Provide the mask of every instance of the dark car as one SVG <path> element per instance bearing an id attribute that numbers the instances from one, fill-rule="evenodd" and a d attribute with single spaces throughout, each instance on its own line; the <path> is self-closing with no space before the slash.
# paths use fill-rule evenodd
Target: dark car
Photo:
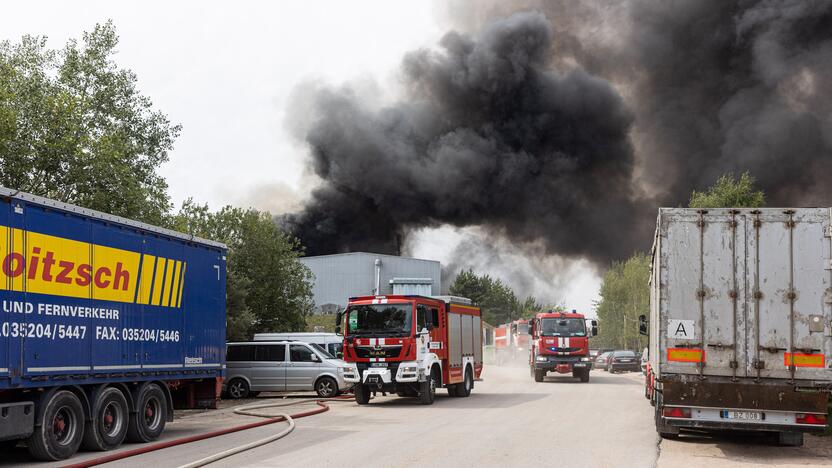
<path id="1" fill-rule="evenodd" d="M 615 351 L 608 357 L 606 365 L 606 370 L 611 373 L 632 371 L 637 372 L 641 371 L 640 362 L 639 358 L 635 352 L 623 350 L 621 351 Z"/>
<path id="2" fill-rule="evenodd" d="M 607 363 L 609 356 L 613 353 L 609 352 L 603 352 L 595 358 L 592 368 L 595 369 L 602 369 L 607 370 Z"/>

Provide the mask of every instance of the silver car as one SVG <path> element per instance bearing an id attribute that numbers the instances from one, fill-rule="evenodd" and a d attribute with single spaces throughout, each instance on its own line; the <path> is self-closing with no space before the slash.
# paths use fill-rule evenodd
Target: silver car
<path id="1" fill-rule="evenodd" d="M 352 384 L 344 381 L 343 374 L 346 363 L 330 354 L 319 345 L 293 341 L 281 341 L 267 342 L 246 342 L 228 343 L 226 357 L 226 378 L 223 384 L 223 391 L 229 398 L 236 399 L 256 396 L 259 392 L 306 391 L 315 390 L 319 397 L 328 398 L 336 396 L 341 392 L 350 388 Z"/>

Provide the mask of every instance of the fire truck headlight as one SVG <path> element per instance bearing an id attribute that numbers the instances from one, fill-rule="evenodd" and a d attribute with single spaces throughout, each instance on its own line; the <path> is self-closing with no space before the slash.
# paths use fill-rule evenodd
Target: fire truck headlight
<path id="1" fill-rule="evenodd" d="M 413 374 L 418 373 L 419 369 L 418 366 L 407 366 L 401 368 L 401 371 L 404 375 L 404 373 Z"/>
<path id="2" fill-rule="evenodd" d="M 545 356 L 537 356 L 536 359 L 536 361 L 541 362 L 545 362 L 547 361 L 547 357 Z"/>

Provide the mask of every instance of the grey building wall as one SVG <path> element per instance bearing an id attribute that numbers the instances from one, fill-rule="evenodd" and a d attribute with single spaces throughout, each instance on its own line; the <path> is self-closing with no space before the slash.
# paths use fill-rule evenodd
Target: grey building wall
<path id="1" fill-rule="evenodd" d="M 313 292 L 317 313 L 331 313 L 346 306 L 348 297 L 373 294 L 376 284 L 375 259 L 381 260 L 380 281 L 379 295 L 393 294 L 393 286 L 389 282 L 394 279 L 430 279 L 431 294 L 441 294 L 441 262 L 435 261 L 361 252 L 299 258 L 300 262 L 309 267 L 314 276 Z"/>

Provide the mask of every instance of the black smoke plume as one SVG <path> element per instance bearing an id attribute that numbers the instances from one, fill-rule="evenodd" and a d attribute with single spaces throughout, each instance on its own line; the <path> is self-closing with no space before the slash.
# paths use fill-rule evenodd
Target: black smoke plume
<path id="1" fill-rule="evenodd" d="M 395 104 L 380 108 L 371 107 L 348 88 L 319 90 L 313 100 L 314 117 L 304 136 L 312 151 L 314 172 L 325 181 L 302 212 L 284 217 L 281 222 L 297 235 L 311 255 L 356 250 L 396 253 L 403 235 L 413 228 L 439 225 L 480 226 L 522 243 L 543 240 L 550 253 L 604 260 L 628 254 L 638 230 L 627 227 L 644 218 L 632 192 L 634 154 L 627 137 L 633 119 L 611 84 L 574 67 L 563 72 L 550 66 L 553 29 L 543 14 L 525 12 L 494 21 L 472 36 L 451 32 L 442 38 L 439 51 L 419 50 L 405 56 L 401 69 L 406 92 Z"/>
<path id="2" fill-rule="evenodd" d="M 497 236 L 521 243 L 543 240 L 548 253 L 588 259 L 598 264 L 649 248 L 656 207 L 685 205 L 693 189 L 703 189 L 723 173 L 751 171 L 773 206 L 832 206 L 832 45 L 832 2 L 821 0 L 636 0 L 615 2 L 560 0 L 477 1 L 455 0 L 447 7 L 454 31 L 444 37 L 439 51 L 420 50 L 406 56 L 401 67 L 406 92 L 396 104 L 382 108 L 368 106 L 348 88 L 321 90 L 315 98 L 314 119 L 303 135 L 312 149 L 314 170 L 324 181 L 304 210 L 282 220 L 307 246 L 310 255 L 359 249 L 394 253 L 411 228 L 437 225 L 480 226 Z"/>

